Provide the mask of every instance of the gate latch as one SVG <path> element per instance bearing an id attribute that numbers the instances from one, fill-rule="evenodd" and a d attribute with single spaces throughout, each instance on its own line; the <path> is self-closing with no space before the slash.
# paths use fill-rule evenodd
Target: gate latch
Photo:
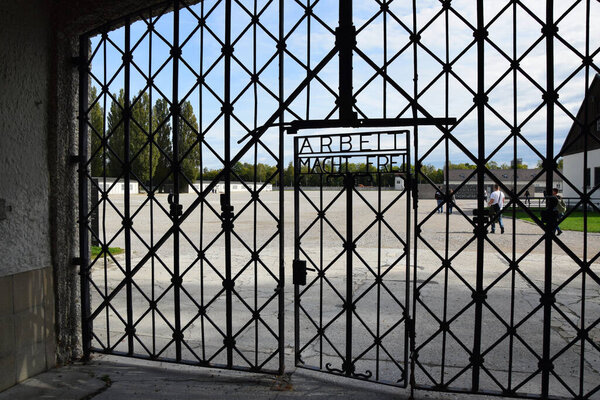
<path id="1" fill-rule="evenodd" d="M 177 216 L 181 216 L 183 212 L 183 206 L 174 202 L 174 194 L 170 193 L 167 198 L 168 203 L 170 206 L 170 213 L 171 217 L 175 218 Z"/>
<path id="2" fill-rule="evenodd" d="M 314 269 L 308 268 L 306 266 L 306 260 L 293 260 L 293 285 L 306 285 L 307 270 L 314 271 Z"/>

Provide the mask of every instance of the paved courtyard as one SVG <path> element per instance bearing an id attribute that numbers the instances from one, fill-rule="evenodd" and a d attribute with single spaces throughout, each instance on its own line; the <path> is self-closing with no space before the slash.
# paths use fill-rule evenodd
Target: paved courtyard
<path id="1" fill-rule="evenodd" d="M 470 222 L 455 209 L 452 215 L 434 213 L 434 200 L 420 200 L 418 210 L 419 238 L 407 234 L 406 198 L 395 199 L 399 192 L 362 191 L 353 198 L 353 235 L 357 246 L 353 260 L 352 292 L 356 307 L 352 324 L 353 357 L 358 357 L 355 371 L 389 383 L 397 382 L 405 365 L 405 325 L 402 318 L 408 288 L 411 314 L 415 277 L 417 292 L 415 342 L 419 359 L 414 374 L 418 384 L 431 385 L 443 382 L 455 387 L 471 387 L 469 352 L 474 342 L 475 308 L 471 294 L 476 285 L 476 242 Z M 543 314 L 539 299 L 544 287 L 545 248 L 541 229 L 534 224 L 504 217 L 505 233 L 490 234 L 485 246 L 483 286 L 487 296 L 482 313 L 481 348 L 484 358 L 480 387 L 498 392 L 509 385 L 521 392 L 537 393 L 542 375 L 536 372 L 541 354 Z M 277 357 L 271 357 L 277 348 L 278 305 L 273 293 L 279 271 L 279 252 L 276 222 L 265 207 L 278 216 L 278 192 L 262 193 L 256 209 L 245 193 L 233 192 L 232 203 L 236 216 L 231 255 L 237 295 L 233 299 L 233 330 L 237 335 L 234 365 L 263 364 L 265 368 L 277 369 Z M 328 207 L 337 192 L 311 192 L 301 199 L 301 257 L 318 269 L 327 268 L 322 279 L 309 270 L 298 320 L 303 361 L 312 367 L 340 369 L 346 341 L 344 303 L 347 282 L 343 238 L 346 234 L 345 194 Z M 184 274 L 180 308 L 185 344 L 181 353 L 185 360 L 209 359 L 212 364 L 226 363 L 222 332 L 226 325 L 222 280 L 224 275 L 224 239 L 221 232 L 219 196 L 211 193 L 203 207 L 198 207 L 182 225 L 179 246 L 180 269 Z M 569 388 L 577 393 L 581 379 L 585 392 L 592 391 L 600 382 L 600 327 L 600 284 L 582 273 L 568 252 L 554 244 L 552 284 L 557 305 L 552 314 L 551 352 L 555 357 L 550 389 L 555 395 L 570 396 Z M 137 322 L 135 348 L 136 354 L 160 353 L 160 357 L 173 357 L 174 295 L 171 284 L 175 246 L 172 237 L 136 273 L 132 290 L 133 320 Z M 131 196 L 134 231 L 131 242 L 131 263 L 135 267 L 147 252 L 147 245 L 157 242 L 170 227 L 169 218 L 157 204 L 149 206 L 144 195 Z M 293 191 L 285 191 L 285 350 L 287 371 L 293 371 L 294 309 L 291 267 L 294 256 Z M 126 314 L 126 290 L 120 290 L 109 308 L 101 310 L 94 322 L 94 346 L 127 351 L 127 338 L 123 339 Z M 125 258 L 123 254 L 104 264 L 102 258 L 93 266 L 92 310 L 124 279 Z M 590 260 L 600 251 L 600 235 L 566 231 L 559 238 L 571 255 Z M 106 217 L 100 227 L 101 238 L 117 235 L 109 246 L 124 247 L 124 235 L 119 215 L 107 205 Z M 476 201 L 458 199 L 458 205 L 470 218 Z M 589 340 L 577 340 L 576 327 L 583 323 L 588 329 Z M 406 284 L 407 263 L 404 243 L 409 239 L 410 286 Z M 181 195 L 184 212 L 195 198 L 192 194 Z M 325 220 L 316 220 L 318 213 L 309 203 L 325 208 Z M 111 196 L 111 201 L 123 213 L 123 197 Z M 168 211 L 166 195 L 157 195 L 157 201 Z M 386 223 L 376 221 L 376 212 L 382 210 Z M 600 274 L 598 259 L 589 268 Z M 252 310 L 259 309 L 260 319 L 252 319 Z M 252 251 L 259 251 L 260 261 L 252 260 Z M 415 224 L 413 210 L 410 219 L 411 233 Z M 156 310 L 149 308 L 149 300 L 157 302 Z M 442 259 L 452 260 L 443 269 Z M 325 335 L 315 337 L 321 327 Z M 374 347 L 375 337 L 382 338 Z"/>

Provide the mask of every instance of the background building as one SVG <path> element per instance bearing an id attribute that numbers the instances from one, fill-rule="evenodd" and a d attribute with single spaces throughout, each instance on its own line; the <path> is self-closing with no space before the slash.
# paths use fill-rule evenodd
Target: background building
<path id="1" fill-rule="evenodd" d="M 585 98 L 577 114 L 577 121 L 573 123 L 562 147 L 561 152 L 564 162 L 564 175 L 573 186 L 565 183 L 563 192 L 566 197 L 579 197 L 578 191 L 583 192 L 585 187 L 589 193 L 600 185 L 600 75 L 596 74 Z M 600 203 L 600 191 L 596 190 L 591 196 L 594 203 Z M 582 134 L 582 126 L 587 123 L 590 129 Z M 587 163 L 584 163 L 584 158 L 586 146 L 587 141 Z"/>

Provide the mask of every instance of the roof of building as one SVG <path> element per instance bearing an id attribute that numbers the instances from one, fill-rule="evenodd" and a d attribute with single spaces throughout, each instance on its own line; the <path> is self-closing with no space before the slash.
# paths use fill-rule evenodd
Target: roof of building
<path id="1" fill-rule="evenodd" d="M 449 181 L 464 181 L 475 171 L 471 169 L 452 169 L 448 171 L 449 175 Z M 526 181 L 530 181 L 536 177 L 542 170 L 540 169 L 516 169 L 517 181 L 521 182 Z M 515 169 L 492 169 L 491 172 L 497 179 L 503 182 L 512 182 L 514 179 Z M 545 179 L 545 173 L 542 173 L 538 180 L 542 180 Z M 475 175 L 470 179 L 475 179 L 477 175 Z M 486 177 L 486 181 L 490 179 Z M 556 176 L 554 180 L 558 180 Z"/>
<path id="2" fill-rule="evenodd" d="M 596 74 L 589 88 L 577 114 L 576 119 L 573 123 L 566 138 L 560 153 L 564 156 L 584 152 L 585 146 L 584 135 L 580 134 L 582 125 L 586 123 L 591 124 L 588 134 L 588 140 L 587 147 L 588 151 L 595 150 L 600 148 L 600 124 L 596 122 L 600 114 L 600 74 Z M 586 118 L 586 99 L 588 104 L 587 111 L 587 121 Z M 596 136 L 596 140 L 592 139 L 592 134 Z"/>

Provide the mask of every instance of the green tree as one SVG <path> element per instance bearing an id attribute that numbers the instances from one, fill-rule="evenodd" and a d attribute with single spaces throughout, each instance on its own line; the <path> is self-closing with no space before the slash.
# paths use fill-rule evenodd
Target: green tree
<path id="1" fill-rule="evenodd" d="M 124 91 L 121 89 L 118 96 L 114 95 L 118 102 L 112 101 L 107 118 L 107 128 L 106 135 L 109 136 L 108 141 L 109 150 L 107 150 L 107 175 L 113 177 L 121 176 L 122 168 L 122 163 L 124 160 L 124 131 L 123 112 L 122 108 L 124 105 Z"/>
<path id="2" fill-rule="evenodd" d="M 155 147 L 152 151 L 158 154 L 157 164 L 153 181 L 155 183 L 160 183 L 170 175 L 172 168 L 170 161 L 172 158 L 172 130 L 170 120 L 170 115 L 168 102 L 164 99 L 157 100 L 153 108 L 153 124 L 155 139 L 158 146 L 162 151 Z"/>
<path id="3" fill-rule="evenodd" d="M 151 145 L 149 136 L 150 120 L 150 104 L 149 97 L 147 92 L 139 92 L 131 111 L 132 119 L 130 123 L 130 147 L 131 167 L 132 171 L 142 183 L 148 183 L 151 174 L 153 175 L 157 166 L 158 154 L 150 151 Z"/>
<path id="4" fill-rule="evenodd" d="M 191 104 L 189 101 L 185 101 L 182 106 L 181 111 L 181 118 L 178 119 L 179 135 L 179 143 L 178 141 L 179 154 L 178 159 L 180 160 L 181 172 L 191 183 L 195 180 L 198 174 L 198 167 L 200 163 L 200 145 L 196 143 L 198 128 L 198 123 Z M 180 179 L 180 190 L 189 183 L 184 179 Z"/>
<path id="5" fill-rule="evenodd" d="M 103 175 L 104 163 L 103 164 L 104 151 L 101 140 L 104 130 L 104 110 L 100 105 L 100 101 L 97 101 L 92 107 L 89 113 L 89 119 L 91 127 L 89 130 L 90 144 L 91 170 L 91 175 L 94 177 L 98 177 Z M 97 88 L 92 85 L 89 95 L 89 103 L 94 102 L 97 96 Z"/>
<path id="6" fill-rule="evenodd" d="M 498 163 L 495 161 L 491 161 L 486 164 L 486 167 L 491 170 L 492 169 L 499 169 Z"/>
<path id="7" fill-rule="evenodd" d="M 149 127 L 149 107 L 150 107 L 148 94 L 140 92 L 131 108 L 131 114 L 129 134 L 129 146 L 127 150 L 129 152 L 131 171 L 140 182 L 145 183 L 149 180 L 150 175 L 156 168 L 158 157 L 157 152 L 152 152 L 152 158 L 150 158 L 150 146 L 148 137 Z M 117 98 L 118 103 L 112 102 L 108 118 L 108 131 L 113 133 L 109 140 L 109 145 L 115 154 L 109 154 L 108 160 L 110 176 L 117 177 L 122 174 L 123 165 L 120 161 L 125 161 L 125 133 L 123 116 L 124 100 L 124 91 L 121 89 Z"/>

